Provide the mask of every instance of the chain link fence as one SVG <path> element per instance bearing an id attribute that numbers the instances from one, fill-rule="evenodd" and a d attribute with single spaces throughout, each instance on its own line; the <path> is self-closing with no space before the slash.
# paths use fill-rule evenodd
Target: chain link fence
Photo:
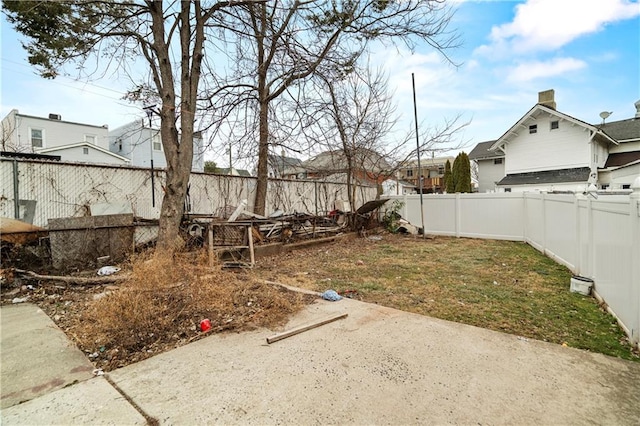
<path id="1" fill-rule="evenodd" d="M 0 158 L 0 217 L 16 218 L 40 227 L 47 227 L 49 219 L 91 216 L 93 210 L 102 205 L 110 205 L 110 209 L 121 208 L 115 213 L 133 213 L 134 217 L 148 219 L 159 219 L 165 181 L 165 171 L 155 169 L 153 179 L 150 170 L 130 167 L 67 163 L 37 160 Z M 252 211 L 257 179 L 249 177 L 212 175 L 203 173 L 191 173 L 188 195 L 186 199 L 187 213 L 202 214 L 224 217 L 244 200 L 247 200 L 247 210 Z M 308 213 L 316 215 L 324 215 L 335 209 L 336 201 L 348 200 L 346 184 L 312 181 L 272 179 L 268 184 L 266 209 L 268 214 L 280 210 L 286 213 Z M 377 191 L 375 187 L 357 186 L 354 209 L 365 202 L 376 198 Z"/>

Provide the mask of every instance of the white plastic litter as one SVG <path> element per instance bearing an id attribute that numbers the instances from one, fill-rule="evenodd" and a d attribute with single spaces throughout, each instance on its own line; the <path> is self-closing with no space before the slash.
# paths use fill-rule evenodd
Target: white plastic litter
<path id="1" fill-rule="evenodd" d="M 321 294 L 322 298 L 329 301 L 338 301 L 342 299 L 342 297 L 334 290 L 328 290 Z"/>
<path id="2" fill-rule="evenodd" d="M 97 275 L 102 276 L 106 276 L 111 275 L 120 271 L 120 268 L 112 266 L 105 266 L 101 268 L 97 271 Z"/>

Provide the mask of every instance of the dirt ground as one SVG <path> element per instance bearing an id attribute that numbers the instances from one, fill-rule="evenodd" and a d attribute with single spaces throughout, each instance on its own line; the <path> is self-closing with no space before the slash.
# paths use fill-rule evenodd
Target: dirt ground
<path id="1" fill-rule="evenodd" d="M 416 243 L 416 237 L 390 234 L 381 230 L 364 237 L 354 235 L 345 236 L 332 243 L 314 245 L 275 256 L 259 258 L 253 270 L 225 270 L 218 266 L 212 269 L 208 266 L 203 253 L 191 253 L 167 259 L 142 255 L 123 265 L 120 274 L 130 274 L 125 282 L 101 285 L 78 285 L 32 280 L 8 280 L 11 271 L 4 270 L 1 298 L 3 304 L 27 301 L 37 304 L 67 334 L 98 368 L 108 372 L 197 340 L 209 333 L 235 332 L 262 327 L 277 329 L 306 304 L 311 303 L 316 297 L 293 292 L 266 282 L 271 281 L 316 291 L 335 289 L 345 296 L 408 311 L 558 343 L 569 341 L 570 346 L 581 347 L 567 339 L 576 332 L 569 329 L 551 333 L 547 324 L 531 331 L 511 328 L 526 325 L 522 318 L 496 318 L 496 305 L 489 305 L 489 312 L 470 312 L 473 293 L 463 300 L 458 290 L 470 288 L 474 280 L 479 282 L 483 296 L 504 289 L 492 278 L 480 278 L 474 273 L 464 272 L 461 265 L 481 262 L 489 277 L 497 276 L 527 297 L 542 291 L 536 282 L 556 273 L 551 268 L 559 267 L 551 261 L 534 267 L 535 271 L 519 272 L 499 255 L 489 255 L 484 248 L 473 252 L 482 254 L 482 259 L 466 259 L 464 251 L 473 251 L 461 245 L 454 257 L 460 259 L 452 264 L 453 271 L 448 271 L 435 255 L 442 252 L 449 240 L 441 239 Z M 434 264 L 420 269 L 412 259 L 401 259 L 400 249 L 410 246 L 417 258 L 434 259 Z M 593 302 L 577 298 L 571 300 L 598 317 L 596 321 L 612 321 L 592 306 Z M 432 286 L 425 280 L 427 268 L 433 275 L 439 286 Z M 199 328 L 203 319 L 210 319 L 211 330 L 205 333 Z M 567 291 L 563 278 L 555 291 L 564 298 Z M 496 324 L 482 322 L 477 324 L 460 314 L 491 321 Z M 614 334 L 613 339 L 621 351 L 630 351 L 614 340 L 625 337 Z M 501 306 L 512 299 L 499 293 Z M 445 291 L 447 287 L 456 288 L 455 298 Z M 572 309 L 572 316 L 579 316 L 584 323 L 584 314 Z M 78 275 L 95 276 L 96 270 L 91 270 Z M 487 244 L 479 240 L 468 240 L 471 245 Z M 456 283 L 450 284 L 444 281 L 449 274 Z M 563 300 L 558 309 L 568 310 Z M 525 261 L 521 256 L 514 263 Z M 570 324 L 566 318 L 560 324 Z M 533 311 L 539 316 L 537 307 Z"/>
<path id="2" fill-rule="evenodd" d="M 100 370 L 108 371 L 128 365 L 197 340 L 211 333 L 236 332 L 262 327 L 277 328 L 291 315 L 313 300 L 313 296 L 296 293 L 276 285 L 271 285 L 242 273 L 208 267 L 202 258 L 194 258 L 193 254 L 167 259 L 146 256 L 138 257 L 129 264 L 121 265 L 121 274 L 128 274 L 129 278 L 124 282 L 101 285 L 72 285 L 54 281 L 11 279 L 11 270 L 3 269 L 1 304 L 28 302 L 38 305 L 77 345 Z M 207 332 L 201 329 L 202 320 L 208 320 L 212 327 Z M 96 271 L 86 271 L 75 275 L 95 276 Z"/>

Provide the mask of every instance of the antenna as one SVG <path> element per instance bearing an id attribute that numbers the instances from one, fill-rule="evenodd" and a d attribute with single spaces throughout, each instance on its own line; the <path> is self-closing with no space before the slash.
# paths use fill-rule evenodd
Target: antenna
<path id="1" fill-rule="evenodd" d="M 605 124 L 605 120 L 614 112 L 610 112 L 604 111 L 599 114 L 599 115 L 602 119 L 602 123 L 603 125 Z"/>

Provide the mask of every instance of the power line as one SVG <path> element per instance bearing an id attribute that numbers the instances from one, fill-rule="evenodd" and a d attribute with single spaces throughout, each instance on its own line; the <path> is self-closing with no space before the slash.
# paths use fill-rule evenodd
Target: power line
<path id="1" fill-rule="evenodd" d="M 79 87 L 62 82 L 58 79 L 50 80 L 51 83 L 66 87 L 101 96 L 111 99 L 117 100 L 121 100 L 125 93 L 125 92 L 87 82 L 83 82 L 64 76 L 59 77 L 60 78 L 65 79 L 70 82 L 82 84 L 84 86 L 88 86 L 107 91 L 115 93 L 121 96 L 118 98 L 104 94 L 90 91 L 82 87 Z M 2 58 L 2 61 L 17 65 L 26 68 L 31 68 L 30 66 L 4 58 Z M 1 70 L 4 72 L 6 71 L 20 73 L 21 71 L 9 68 L 3 65 Z"/>

